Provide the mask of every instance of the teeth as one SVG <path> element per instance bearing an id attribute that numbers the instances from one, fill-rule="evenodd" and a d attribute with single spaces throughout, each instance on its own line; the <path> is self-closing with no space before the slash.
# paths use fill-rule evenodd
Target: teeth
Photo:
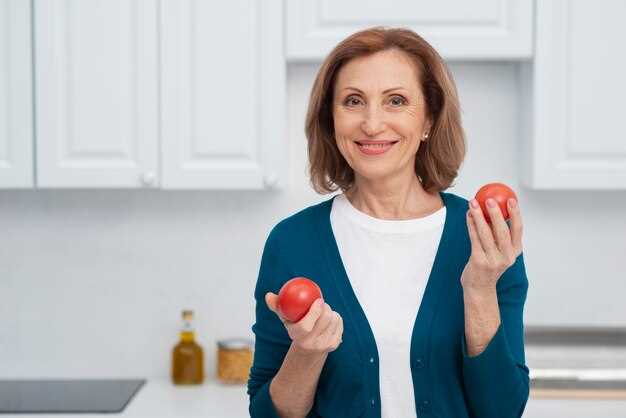
<path id="1" fill-rule="evenodd" d="M 392 145 L 394 143 L 390 143 L 386 144 L 359 144 L 360 146 L 370 148 L 375 148 L 373 147 L 380 148 L 387 147 Z"/>

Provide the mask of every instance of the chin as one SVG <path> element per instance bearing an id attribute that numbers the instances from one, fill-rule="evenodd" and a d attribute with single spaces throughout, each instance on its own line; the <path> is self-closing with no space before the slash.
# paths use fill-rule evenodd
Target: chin
<path id="1" fill-rule="evenodd" d="M 378 181 L 392 176 L 398 172 L 390 165 L 385 164 L 385 166 L 375 167 L 359 168 L 355 170 L 358 175 L 364 179 L 371 181 Z"/>

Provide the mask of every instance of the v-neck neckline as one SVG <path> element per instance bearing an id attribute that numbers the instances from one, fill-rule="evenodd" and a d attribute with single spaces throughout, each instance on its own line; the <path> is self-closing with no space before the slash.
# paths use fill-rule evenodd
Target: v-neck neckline
<path id="1" fill-rule="evenodd" d="M 333 276 L 333 281 L 349 316 L 345 321 L 351 321 L 354 325 L 360 349 L 358 355 L 361 363 L 375 354 L 367 351 L 373 346 L 377 358 L 378 356 L 374 334 L 364 311 L 351 284 L 341 257 L 335 235 L 332 229 L 330 216 L 333 202 L 337 194 L 320 205 L 319 221 L 320 243 L 323 248 L 329 270 Z M 414 337 L 419 333 L 428 336 L 430 327 L 441 295 L 444 278 L 454 272 L 454 262 L 446 262 L 446 256 L 450 252 L 459 222 L 450 194 L 443 192 L 439 192 L 446 209 L 444 225 L 433 264 L 414 323 L 411 340 L 411 358 L 415 358 L 418 353 L 424 353 L 429 337 L 418 339 Z"/>

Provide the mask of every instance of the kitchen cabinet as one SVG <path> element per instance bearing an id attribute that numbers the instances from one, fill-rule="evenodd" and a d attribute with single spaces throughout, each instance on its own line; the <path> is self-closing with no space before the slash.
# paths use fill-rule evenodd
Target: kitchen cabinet
<path id="1" fill-rule="evenodd" d="M 33 126 L 32 103 L 32 68 L 30 48 L 31 42 L 31 11 L 30 2 L 21 0 L 0 0 L 0 188 L 30 188 L 34 185 L 33 164 Z"/>
<path id="2" fill-rule="evenodd" d="M 287 151 L 286 134 L 286 66 L 283 53 L 282 4 L 279 0 L 260 2 L 253 0 L 231 0 L 227 2 L 211 2 L 187 0 L 165 0 L 161 2 L 162 136 L 162 187 L 169 189 L 258 189 L 278 187 L 285 183 Z"/>
<path id="3" fill-rule="evenodd" d="M 287 58 L 292 61 L 321 61 L 336 44 L 353 32 L 376 25 L 408 27 L 422 36 L 437 49 L 444 58 L 464 60 L 523 59 L 531 58 L 533 54 L 533 12 L 534 2 L 530 0 L 480 0 L 469 2 L 461 0 L 446 0 L 434 2 L 417 2 L 409 0 L 390 0 L 383 2 L 376 0 L 347 0 L 339 2 L 328 0 L 290 0 L 285 2 L 287 17 L 286 22 Z"/>
<path id="4" fill-rule="evenodd" d="M 158 60 L 157 0 L 128 1 L 124 0 L 97 1 L 93 0 L 34 0 L 34 31 L 37 186 L 41 188 L 122 188 L 158 185 Z"/>
<path id="5" fill-rule="evenodd" d="M 93 0 L 34 0 L 34 30 L 37 186 L 43 188 L 132 188 L 191 189 L 258 189 L 279 187 L 284 180 L 286 155 L 285 130 L 286 71 L 282 47 L 282 3 L 278 0 L 261 3 L 250 0 L 237 0 L 219 3 L 190 0 L 97 1 Z"/>
<path id="6" fill-rule="evenodd" d="M 624 45 L 626 30 L 623 19 L 626 14 L 626 2 L 619 0 L 605 1 L 600 4 L 582 0 L 555 0 L 536 2 L 536 41 L 534 61 L 522 64 L 520 74 L 522 101 L 522 182 L 531 189 L 626 189 L 626 146 L 623 123 L 623 101 L 626 96 L 626 56 Z"/>

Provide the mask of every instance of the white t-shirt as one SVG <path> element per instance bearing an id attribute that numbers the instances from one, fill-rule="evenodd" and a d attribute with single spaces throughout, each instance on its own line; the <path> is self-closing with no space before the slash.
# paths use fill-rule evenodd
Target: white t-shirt
<path id="1" fill-rule="evenodd" d="M 375 338 L 379 355 L 380 390 L 382 418 L 415 417 L 415 405 L 410 364 L 410 343 L 415 320 L 432 267 L 444 226 L 446 211 L 445 206 L 436 212 L 425 217 L 406 220 L 388 220 L 378 219 L 356 209 L 342 193 L 334 198 L 330 216 L 332 227 L 343 263 L 352 287 L 366 315 Z"/>

